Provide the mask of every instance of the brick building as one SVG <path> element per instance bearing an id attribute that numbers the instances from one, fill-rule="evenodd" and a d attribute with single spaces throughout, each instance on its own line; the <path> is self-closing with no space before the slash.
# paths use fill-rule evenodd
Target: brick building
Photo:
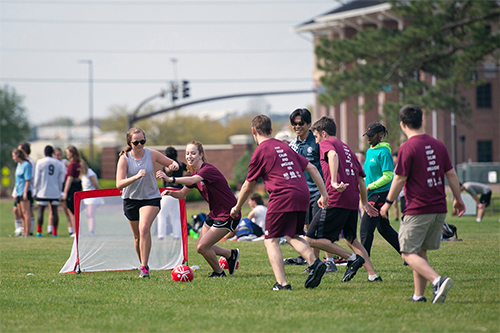
<path id="1" fill-rule="evenodd" d="M 491 60 L 476 68 L 470 68 L 478 80 L 485 81 L 485 85 L 473 89 L 463 90 L 463 94 L 471 105 L 472 111 L 471 117 L 468 121 L 470 125 L 465 124 L 448 112 L 437 110 L 425 115 L 424 126 L 427 133 L 442 141 L 446 146 L 455 164 L 465 162 L 500 162 L 500 80 L 498 60 Z M 337 39 L 352 38 L 360 29 L 387 27 L 401 30 L 405 24 L 404 19 L 395 16 L 391 11 L 391 4 L 384 1 L 376 1 L 354 0 L 327 13 L 315 17 L 311 20 L 299 25 L 294 28 L 295 33 L 312 33 L 315 46 L 321 37 Z M 333 116 L 339 123 L 337 136 L 354 150 L 366 150 L 366 139 L 362 136 L 368 123 L 376 120 L 381 115 L 384 102 L 388 100 L 397 100 L 397 87 L 393 87 L 391 92 L 381 91 L 378 95 L 377 106 L 371 110 L 357 113 L 358 107 L 365 103 L 363 96 L 347 100 L 338 105 L 331 106 L 319 105 L 317 97 L 313 118 L 317 119 L 324 115 Z M 313 73 L 313 77 L 317 91 L 321 91 L 321 85 L 320 78 L 322 74 L 319 70 L 315 69 Z M 430 75 L 422 74 L 422 78 L 432 85 L 435 78 Z M 490 27 L 492 32 L 497 32 L 499 28 L 498 23 Z"/>

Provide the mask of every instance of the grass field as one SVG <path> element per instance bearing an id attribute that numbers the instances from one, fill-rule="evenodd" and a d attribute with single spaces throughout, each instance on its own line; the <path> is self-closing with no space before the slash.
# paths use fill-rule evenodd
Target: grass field
<path id="1" fill-rule="evenodd" d="M 293 287 L 292 291 L 269 291 L 275 282 L 262 242 L 222 242 L 223 247 L 240 247 L 240 267 L 234 275 L 219 279 L 211 279 L 206 276 L 212 271 L 195 249 L 195 240 L 189 239 L 189 265 L 200 265 L 192 283 L 176 283 L 171 281 L 169 271 L 153 271 L 151 279 L 139 279 L 137 271 L 70 274 L 57 274 L 70 255 L 73 239 L 66 236 L 65 217 L 61 218 L 60 237 L 22 238 L 12 236 L 14 228 L 10 202 L 0 202 L 0 332 L 263 332 L 358 332 L 500 332 L 500 273 L 499 216 L 488 214 L 482 223 L 476 223 L 474 217 L 448 218 L 448 222 L 456 225 L 462 242 L 443 242 L 440 250 L 430 252 L 430 262 L 439 273 L 452 277 L 455 283 L 444 304 L 420 303 L 407 302 L 413 291 L 411 269 L 405 266 L 395 251 L 377 234 L 372 251 L 372 260 L 377 271 L 384 281 L 380 283 L 369 283 L 363 268 L 351 282 L 340 283 L 345 267 L 339 267 L 339 272 L 326 274 L 318 288 L 311 290 L 304 288 L 304 266 L 286 266 L 287 278 Z M 294 257 L 298 255 L 287 245 L 282 245 L 284 257 Z M 428 286 L 425 296 L 432 300 L 432 289 Z M 199 211 L 189 211 L 189 216 Z"/>

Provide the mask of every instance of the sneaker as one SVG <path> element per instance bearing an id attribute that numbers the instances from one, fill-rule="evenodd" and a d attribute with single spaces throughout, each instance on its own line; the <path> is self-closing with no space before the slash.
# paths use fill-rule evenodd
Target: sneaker
<path id="1" fill-rule="evenodd" d="M 211 272 L 213 273 L 207 277 L 211 277 L 209 278 L 217 277 L 226 277 L 226 275 L 224 271 L 220 272 L 222 273 Z"/>
<path id="2" fill-rule="evenodd" d="M 57 234 L 52 234 L 52 237 L 55 238 L 57 237 Z"/>
<path id="3" fill-rule="evenodd" d="M 347 264 L 347 269 L 341 281 L 344 282 L 350 281 L 356 274 L 358 270 L 365 262 L 365 261 L 361 256 L 356 254 L 356 259 L 352 261 L 348 261 Z"/>
<path id="4" fill-rule="evenodd" d="M 42 234 L 37 232 L 36 235 L 36 237 L 42 237 Z"/>
<path id="5" fill-rule="evenodd" d="M 315 259 L 317 260 L 310 266 L 309 267 L 309 275 L 305 282 L 305 288 L 314 288 L 318 286 L 320 284 L 322 276 L 323 276 L 326 270 L 326 264 L 319 260 L 320 259 Z"/>
<path id="6" fill-rule="evenodd" d="M 309 265 L 308 267 L 304 269 L 303 273 L 305 273 L 309 274 L 310 270 L 310 269 Z"/>
<path id="7" fill-rule="evenodd" d="M 380 276 L 376 276 L 378 277 L 373 280 L 367 280 L 370 282 L 383 282 L 382 278 Z"/>
<path id="8" fill-rule="evenodd" d="M 76 233 L 71 233 L 69 236 L 69 237 L 74 238 L 76 237 Z"/>
<path id="9" fill-rule="evenodd" d="M 140 267 L 140 272 L 141 272 L 139 277 L 142 278 L 148 278 L 150 277 L 149 272 L 149 266 L 145 266 L 147 267 Z"/>
<path id="10" fill-rule="evenodd" d="M 427 299 L 426 298 L 422 296 L 423 297 L 421 297 L 417 300 L 416 300 L 412 297 L 408 300 L 411 302 L 427 302 Z"/>
<path id="11" fill-rule="evenodd" d="M 239 249 L 232 249 L 231 252 L 231 257 L 229 258 L 227 258 L 229 274 L 231 275 L 233 274 L 237 264 L 239 257 L 240 252 Z"/>
<path id="12" fill-rule="evenodd" d="M 345 264 L 347 263 L 346 259 L 342 258 L 337 258 L 339 259 L 334 259 L 334 263 L 337 264 Z"/>
<path id="13" fill-rule="evenodd" d="M 338 271 L 336 266 L 334 262 L 328 261 L 325 262 L 326 268 L 325 274 L 326 273 L 333 273 Z"/>
<path id="14" fill-rule="evenodd" d="M 434 297 L 433 298 L 432 303 L 443 303 L 445 300 L 448 292 L 451 288 L 453 284 L 453 280 L 451 278 L 447 277 L 441 276 L 437 285 L 435 287 L 433 284 L 433 293 Z"/>
<path id="15" fill-rule="evenodd" d="M 284 286 L 280 285 L 277 281 L 276 283 L 271 290 L 275 291 L 278 290 L 292 290 L 291 285 L 288 284 Z"/>

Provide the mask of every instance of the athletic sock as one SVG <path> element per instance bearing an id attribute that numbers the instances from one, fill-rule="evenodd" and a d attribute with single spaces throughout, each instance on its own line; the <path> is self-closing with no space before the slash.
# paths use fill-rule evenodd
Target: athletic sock
<path id="1" fill-rule="evenodd" d="M 47 233 L 50 234 L 53 232 L 53 226 L 51 225 L 50 224 L 47 228 Z"/>
<path id="2" fill-rule="evenodd" d="M 476 222 L 480 222 L 483 220 L 480 218 L 478 218 L 477 217 Z"/>
<path id="3" fill-rule="evenodd" d="M 422 298 L 424 298 L 423 294 L 422 296 L 418 296 L 414 294 L 412 298 L 413 298 L 414 301 L 418 301 Z"/>
<path id="4" fill-rule="evenodd" d="M 31 217 L 31 219 L 30 232 L 33 232 L 35 224 L 35 218 L 33 217 Z"/>
<path id="5" fill-rule="evenodd" d="M 333 257 L 329 258 L 326 258 L 326 261 L 329 262 L 334 262 L 334 261 Z"/>
<path id="6" fill-rule="evenodd" d="M 53 228 L 52 235 L 57 236 L 57 231 L 58 227 L 57 226 L 53 226 Z"/>
<path id="7" fill-rule="evenodd" d="M 437 278 L 433 280 L 432 285 L 435 286 L 439 283 L 440 279 L 440 276 L 437 277 Z"/>
<path id="8" fill-rule="evenodd" d="M 18 229 L 18 228 L 22 228 L 22 219 L 16 219 L 15 222 L 15 228 Z"/>
<path id="9" fill-rule="evenodd" d="M 372 275 L 368 275 L 368 279 L 371 281 L 373 281 L 379 276 L 376 274 Z"/>
<path id="10" fill-rule="evenodd" d="M 74 232 L 74 228 L 72 227 L 68 227 L 68 230 L 69 234 L 73 234 Z"/>
<path id="11" fill-rule="evenodd" d="M 356 258 L 356 254 L 353 253 L 347 260 L 348 261 L 354 261 Z"/>
<path id="12" fill-rule="evenodd" d="M 41 233 L 42 231 L 42 225 L 37 225 L 37 233 Z"/>

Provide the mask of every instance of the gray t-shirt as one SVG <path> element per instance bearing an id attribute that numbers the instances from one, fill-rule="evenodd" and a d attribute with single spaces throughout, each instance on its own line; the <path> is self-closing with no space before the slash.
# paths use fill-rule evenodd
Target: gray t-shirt
<path id="1" fill-rule="evenodd" d="M 466 190 L 468 192 L 472 195 L 485 194 L 491 192 L 491 188 L 484 184 L 476 182 L 466 182 L 462 184 Z"/>
<path id="2" fill-rule="evenodd" d="M 127 161 L 127 179 L 137 174 L 142 169 L 146 169 L 146 175 L 123 189 L 122 196 L 123 199 L 145 200 L 160 198 L 160 193 L 155 176 L 154 165 L 151 156 L 151 150 L 147 148 L 144 148 L 144 155 L 142 159 L 136 159 L 131 156 L 130 152 L 127 152 L 125 156 Z"/>

